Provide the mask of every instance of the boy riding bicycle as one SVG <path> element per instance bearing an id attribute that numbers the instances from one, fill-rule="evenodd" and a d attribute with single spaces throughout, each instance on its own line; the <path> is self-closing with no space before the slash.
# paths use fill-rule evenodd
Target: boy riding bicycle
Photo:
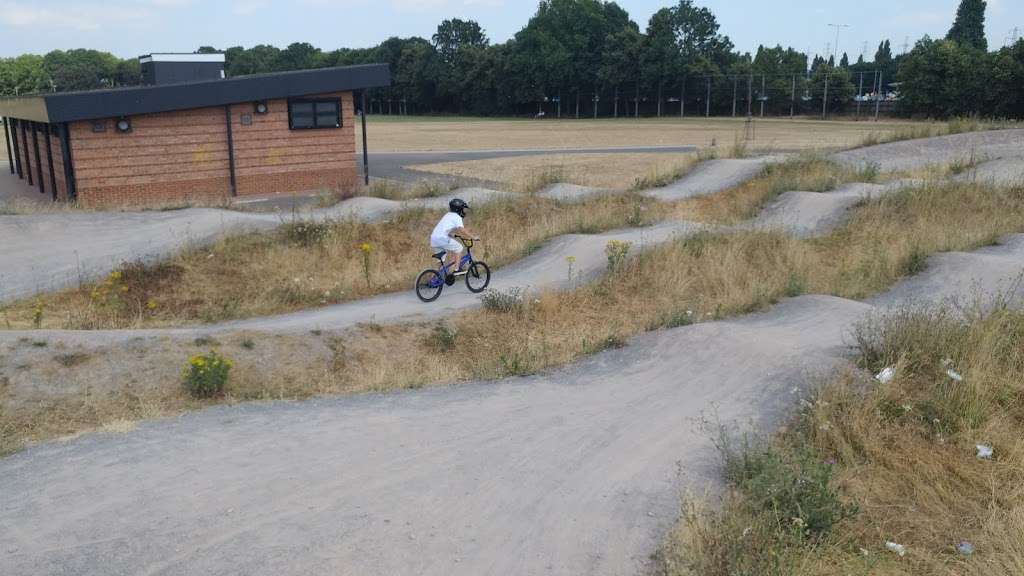
<path id="1" fill-rule="evenodd" d="M 462 237 L 477 239 L 464 225 L 464 219 L 469 206 L 465 201 L 457 198 L 449 201 L 449 211 L 437 224 L 430 236 L 430 244 L 433 251 L 446 253 L 446 265 L 452 276 L 466 273 L 461 270 L 455 270 L 459 263 L 464 246 L 457 238 Z"/>

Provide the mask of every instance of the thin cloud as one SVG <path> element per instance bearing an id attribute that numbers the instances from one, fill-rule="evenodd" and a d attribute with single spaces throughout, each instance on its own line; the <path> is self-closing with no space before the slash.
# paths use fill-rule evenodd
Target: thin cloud
<path id="1" fill-rule="evenodd" d="M 235 0 L 232 7 L 233 13 L 244 16 L 255 14 L 268 7 L 270 3 L 268 0 Z"/>
<path id="2" fill-rule="evenodd" d="M 98 31 L 104 24 L 115 23 L 144 19 L 150 15 L 148 10 L 131 6 L 100 4 L 74 4 L 49 7 L 19 2 L 0 2 L 0 23 L 9 28 L 24 28 L 44 26 L 50 28 L 67 29 L 81 31 Z"/>

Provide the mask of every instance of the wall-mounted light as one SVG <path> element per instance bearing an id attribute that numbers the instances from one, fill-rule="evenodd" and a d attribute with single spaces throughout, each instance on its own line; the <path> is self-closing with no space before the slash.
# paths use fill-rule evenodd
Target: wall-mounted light
<path id="1" fill-rule="evenodd" d="M 268 105 L 264 102 L 261 101 L 254 104 L 254 110 L 256 114 L 264 115 L 268 114 L 269 110 Z"/>
<path id="2" fill-rule="evenodd" d="M 130 133 L 132 130 L 131 122 L 128 118 L 122 117 L 117 120 L 115 124 L 117 131 L 121 133 Z"/>

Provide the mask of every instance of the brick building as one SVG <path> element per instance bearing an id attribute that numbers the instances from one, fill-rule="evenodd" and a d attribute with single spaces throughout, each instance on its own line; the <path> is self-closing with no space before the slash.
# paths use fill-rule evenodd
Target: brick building
<path id="1" fill-rule="evenodd" d="M 367 65 L 223 78 L 223 55 L 175 55 L 155 54 L 141 58 L 143 78 L 150 85 L 104 90 L 46 94 L 0 99 L 11 172 L 55 200 L 74 200 L 87 205 L 164 203 L 170 201 L 352 188 L 358 181 L 354 113 L 366 89 L 391 84 L 387 65 Z"/>

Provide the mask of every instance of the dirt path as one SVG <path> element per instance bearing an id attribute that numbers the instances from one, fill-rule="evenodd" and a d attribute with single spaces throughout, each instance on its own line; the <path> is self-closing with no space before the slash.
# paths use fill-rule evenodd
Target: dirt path
<path id="1" fill-rule="evenodd" d="M 173 329 L 78 331 L 55 330 L 37 331 L 0 331 L 0 343 L 12 343 L 21 338 L 45 339 L 71 345 L 104 345 L 144 338 L 172 336 L 185 338 L 244 330 L 280 333 L 295 333 L 313 330 L 341 330 L 361 323 L 440 318 L 454 311 L 479 306 L 479 299 L 458 285 L 445 291 L 440 300 L 429 305 L 421 303 L 411 291 L 383 295 L 367 299 L 277 316 L 257 318 L 210 325 Z M 570 286 L 565 260 L 567 256 L 575 257 L 573 283 L 587 282 L 606 268 L 605 246 L 611 240 L 632 242 L 634 253 L 647 247 L 711 228 L 705 225 L 688 222 L 672 222 L 645 228 L 623 230 L 591 235 L 563 235 L 548 241 L 541 250 L 497 272 L 492 287 L 499 290 L 514 288 L 533 290 L 564 289 Z M 848 209 L 862 198 L 886 194 L 903 186 L 904 181 L 888 185 L 852 184 L 829 193 L 786 192 L 756 219 L 736 227 L 717 227 L 719 231 L 755 228 L 781 229 L 800 236 L 824 234 L 842 222 Z M 386 213 L 390 201 L 361 198 L 362 204 L 356 207 L 364 215 L 376 210 Z M 740 164 L 713 165 L 708 171 L 727 174 L 750 171 L 751 162 L 739 160 Z M 724 189 L 729 186 L 707 184 L 702 190 Z M 698 172 L 693 177 L 706 180 L 707 173 Z"/>
<path id="2" fill-rule="evenodd" d="M 714 458 L 707 436 L 699 430 L 698 420 L 714 411 L 723 422 L 750 422 L 769 427 L 792 401 L 792 390 L 843 360 L 849 327 L 874 306 L 830 297 L 808 296 L 786 301 L 764 314 L 642 335 L 624 349 L 604 353 L 568 368 L 535 377 L 408 392 L 290 403 L 250 404 L 191 413 L 176 419 L 145 423 L 129 434 L 98 434 L 36 446 L 0 462 L 0 554 L 6 573 L 217 574 L 637 574 L 674 517 L 680 487 L 699 490 L 712 478 Z M 970 278 L 1005 281 L 1024 269 L 1024 236 L 1015 236 L 999 248 L 933 260 L 929 274 L 905 282 L 877 301 L 891 307 L 920 296 L 971 296 Z M 933 288 L 939 278 L 962 280 L 936 293 Z"/>
<path id="3" fill-rule="evenodd" d="M 867 304 L 817 295 L 787 300 L 766 313 L 642 335 L 625 347 L 540 376 L 392 394 L 221 407 L 145 424 L 127 434 L 91 434 L 72 441 L 44 443 L 0 461 L 0 563 L 9 574 L 67 573 L 160 574 L 637 574 L 674 518 L 680 488 L 700 490 L 713 476 L 715 457 L 698 420 L 714 412 L 721 421 L 771 426 L 809 380 L 843 361 L 851 325 L 872 311 L 913 302 L 972 297 L 998 289 L 1024 301 L 1018 278 L 1024 273 L 1024 235 L 1016 235 L 994 248 L 933 256 L 926 273 L 902 283 Z M 652 243 L 694 230 L 682 223 L 594 236 L 562 236 L 499 276 L 527 277 L 554 287 L 566 282 L 564 256 L 576 254 L 578 267 L 592 275 L 601 269 L 603 244 L 612 237 Z M 892 189 L 867 186 L 823 194 L 788 193 L 749 226 L 783 227 L 797 234 L 818 234 L 836 225 L 856 198 Z M 395 295 L 321 310 L 201 329 L 307 330 L 317 323 L 334 328 L 392 313 L 408 319 Z M 196 333 L 186 331 L 31 333 L 34 338 L 81 339 L 134 339 Z M 444 307 L 476 306 L 476 299 L 448 293 Z"/>
<path id="4" fill-rule="evenodd" d="M 88 212 L 21 215 L 0 215 L 0 278 L 0 302 L 73 286 L 97 278 L 128 261 L 159 261 L 189 246 L 202 246 L 228 233 L 272 229 L 293 218 L 319 220 L 356 218 L 374 222 L 404 209 L 419 208 L 443 211 L 451 197 L 461 197 L 472 203 L 480 204 L 517 195 L 515 193 L 479 188 L 461 188 L 443 197 L 417 199 L 403 202 L 369 197 L 352 198 L 329 208 L 311 210 L 294 215 L 238 212 L 227 210 L 197 208 L 162 212 Z M 650 196 L 661 197 L 672 189 L 677 198 L 718 192 L 754 176 L 767 159 L 713 161 L 714 168 L 709 179 L 701 167 L 696 172 L 697 186 L 678 183 L 672 187 L 650 191 Z M 539 196 L 565 202 L 572 202 L 610 191 L 559 183 L 540 192 Z"/>

